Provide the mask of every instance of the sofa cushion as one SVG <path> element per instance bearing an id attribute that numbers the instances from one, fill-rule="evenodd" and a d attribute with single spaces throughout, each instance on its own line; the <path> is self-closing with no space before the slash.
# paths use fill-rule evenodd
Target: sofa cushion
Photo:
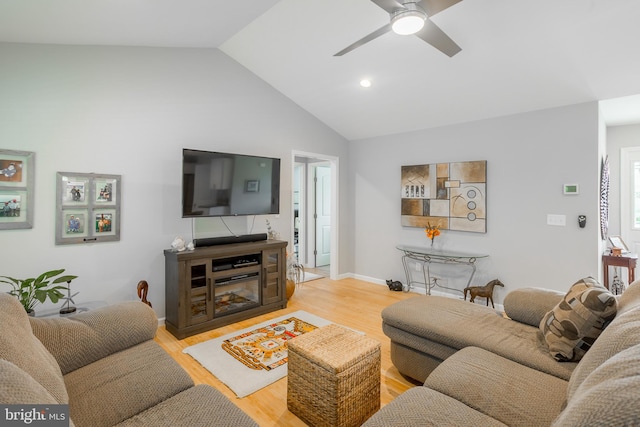
<path id="1" fill-rule="evenodd" d="M 579 387 L 591 373 L 613 356 L 631 347 L 637 346 L 640 342 L 640 306 L 636 306 L 634 310 L 629 310 L 617 316 L 602 333 L 593 346 L 585 355 L 572 374 L 569 384 L 567 395 L 567 399 L 571 400 Z"/>
<path id="2" fill-rule="evenodd" d="M 476 347 L 468 347 L 461 350 L 446 360 L 432 372 L 426 380 L 424 385 L 459 401 L 466 405 L 508 425 L 517 426 L 548 425 L 561 413 L 566 397 L 567 381 L 535 370 Z"/>
<path id="3" fill-rule="evenodd" d="M 143 343 L 106 357 L 72 372 L 64 377 L 69 392 L 70 415 L 77 426 L 97 427 L 114 425 L 143 411 L 194 385 L 190 377 L 154 340 Z"/>
<path id="4" fill-rule="evenodd" d="M 558 304 L 565 294 L 564 292 L 541 288 L 521 288 L 509 292 L 505 297 L 503 303 L 505 314 L 511 319 L 531 326 L 538 327 L 543 317 Z"/>
<path id="5" fill-rule="evenodd" d="M 23 370 L 12 363 L 5 360 L 0 359 L 0 377 L 3 381 L 0 381 L 0 402 L 3 404 L 31 404 L 29 403 L 58 404 L 57 400 L 39 383 Z"/>
<path id="6" fill-rule="evenodd" d="M 149 306 L 138 301 L 129 301 L 92 310 L 65 318 L 31 318 L 30 322 L 34 333 L 57 360 L 63 375 L 109 355 L 154 338 L 158 326 L 156 314 Z"/>
<path id="7" fill-rule="evenodd" d="M 617 307 L 618 316 L 619 315 L 640 305 L 640 279 L 639 279 L 629 285 L 625 291 L 620 295 L 616 297 L 618 302 Z"/>
<path id="8" fill-rule="evenodd" d="M 0 293 L 0 323 L 3 327 L 0 336 L 0 358 L 12 363 L 24 371 L 48 391 L 57 403 L 64 404 L 68 403 L 68 397 L 61 371 L 56 361 L 41 342 L 34 336 L 25 310 L 16 298 L 4 293 Z M 9 324 L 12 327 L 4 327 Z"/>
<path id="9" fill-rule="evenodd" d="M 219 391 L 207 385 L 200 385 L 188 389 L 133 417 L 117 425 L 119 427 L 147 426 L 162 427 L 187 426 L 192 427 L 259 427 L 256 423 Z"/>
<path id="10" fill-rule="evenodd" d="M 504 424 L 450 397 L 423 386 L 417 386 L 406 391 L 376 413 L 364 423 L 362 427 L 438 427 L 442 426 L 471 427 L 481 426 L 486 427 L 506 427 Z"/>
<path id="11" fill-rule="evenodd" d="M 540 327 L 551 354 L 557 361 L 579 361 L 593 344 L 603 330 L 615 317 L 617 304 L 616 299 L 608 290 L 590 276 L 574 283 L 565 296 L 540 322 Z"/>
<path id="12" fill-rule="evenodd" d="M 4 405 L 21 404 L 19 405 L 32 404 L 58 404 L 58 402 L 44 387 L 23 370 L 12 363 L 5 360 L 0 359 L 0 402 Z M 75 427 L 73 421 L 69 419 L 68 427 Z"/>
<path id="13" fill-rule="evenodd" d="M 591 426 L 605 426 L 609 427 L 624 426 L 637 426 L 639 418 L 638 411 L 638 396 L 640 396 L 640 344 L 624 350 L 609 359 L 591 373 L 578 388 L 564 410 L 551 426 L 556 427 Z"/>

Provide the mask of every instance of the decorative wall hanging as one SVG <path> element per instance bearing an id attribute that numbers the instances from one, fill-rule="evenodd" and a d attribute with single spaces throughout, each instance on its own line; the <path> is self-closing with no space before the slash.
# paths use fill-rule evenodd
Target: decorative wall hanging
<path id="1" fill-rule="evenodd" d="M 608 155 L 602 160 L 601 171 L 600 194 L 600 227 L 602 240 L 607 239 L 608 227 L 609 205 L 609 183 L 610 177 Z"/>
<path id="2" fill-rule="evenodd" d="M 112 241 L 118 241 L 120 237 L 120 217 L 121 179 L 120 175 L 89 174 L 62 172 L 57 172 L 57 186 L 56 245 L 68 244 L 89 243 Z"/>
<path id="3" fill-rule="evenodd" d="M 441 163 L 422 165 L 402 166 L 401 177 L 402 204 L 401 211 L 401 220 L 403 226 L 424 228 L 428 225 L 444 230 L 453 230 L 485 233 L 486 229 L 486 161 Z"/>
<path id="4" fill-rule="evenodd" d="M 33 227 L 34 190 L 33 190 L 35 171 L 34 165 L 35 153 L 23 151 L 5 150 L 0 150 L 0 229 L 27 229 Z"/>

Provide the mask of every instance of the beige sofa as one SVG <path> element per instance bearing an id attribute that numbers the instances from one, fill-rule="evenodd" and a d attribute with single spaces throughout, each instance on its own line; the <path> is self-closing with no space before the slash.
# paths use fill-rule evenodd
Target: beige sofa
<path id="1" fill-rule="evenodd" d="M 562 293 L 537 289 L 518 290 L 507 295 L 504 302 L 505 312 L 514 319 L 508 319 L 489 309 L 460 300 L 432 296 L 418 297 L 394 304 L 383 311 L 383 329 L 391 339 L 393 361 L 402 373 L 424 382 L 423 386 L 412 388 L 384 407 L 364 424 L 368 427 L 448 425 L 455 426 L 625 426 L 640 425 L 640 281 L 631 285 L 617 300 L 616 318 L 608 325 L 579 362 L 559 362 L 552 357 L 539 327 L 541 320 L 563 297 Z"/>
<path id="2" fill-rule="evenodd" d="M 254 421 L 217 390 L 205 385 L 195 386 L 188 374 L 153 340 L 157 327 L 157 319 L 153 310 L 141 302 L 128 302 L 102 308 L 65 318 L 29 318 L 15 297 L 1 293 L 0 301 L 0 404 L 68 404 L 71 421 L 70 425 L 94 427 L 105 426 L 258 426 Z"/>

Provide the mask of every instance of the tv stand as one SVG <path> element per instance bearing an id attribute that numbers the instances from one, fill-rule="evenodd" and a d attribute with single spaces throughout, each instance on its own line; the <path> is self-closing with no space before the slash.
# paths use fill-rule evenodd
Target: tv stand
<path id="1" fill-rule="evenodd" d="M 176 252 L 165 249 L 165 291 L 166 329 L 179 339 L 287 307 L 285 286 L 286 280 L 286 251 L 287 242 L 275 240 L 264 240 L 252 242 L 224 244 L 206 247 L 198 247 L 192 251 Z"/>

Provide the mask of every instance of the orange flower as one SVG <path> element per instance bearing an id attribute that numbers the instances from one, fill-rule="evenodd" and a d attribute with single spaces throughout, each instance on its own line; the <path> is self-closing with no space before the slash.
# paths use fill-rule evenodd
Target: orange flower
<path id="1" fill-rule="evenodd" d="M 429 222 L 426 228 L 425 226 L 425 231 L 426 235 L 429 239 L 433 241 L 435 237 L 440 235 L 440 231 L 438 227 L 439 226 L 431 226 Z"/>

